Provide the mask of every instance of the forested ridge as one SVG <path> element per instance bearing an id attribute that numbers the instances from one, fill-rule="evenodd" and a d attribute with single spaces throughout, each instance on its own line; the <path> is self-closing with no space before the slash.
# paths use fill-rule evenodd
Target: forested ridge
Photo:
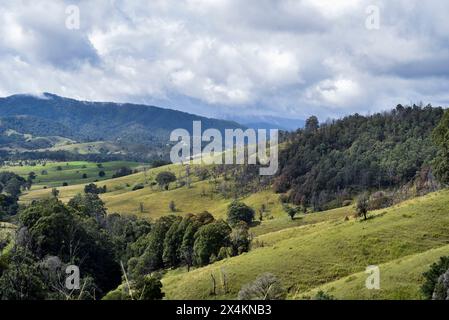
<path id="1" fill-rule="evenodd" d="M 429 105 L 424 107 L 415 105 L 405 107 L 399 104 L 393 111 L 366 116 L 357 114 L 319 125 L 315 116 L 308 120 L 305 128 L 288 135 L 286 147 L 280 154 L 280 170 L 274 184 L 275 191 L 283 193 L 288 192 L 289 200 L 296 204 L 311 205 L 316 208 L 337 198 L 344 199 L 366 190 L 381 189 L 398 187 L 412 180 L 422 169 L 430 168 L 438 150 L 432 141 L 432 132 L 441 119 L 444 112 L 442 108 L 435 108 Z"/>

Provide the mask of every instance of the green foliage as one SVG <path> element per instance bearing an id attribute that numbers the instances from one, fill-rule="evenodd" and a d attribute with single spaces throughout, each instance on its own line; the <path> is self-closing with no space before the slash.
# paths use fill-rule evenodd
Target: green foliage
<path id="1" fill-rule="evenodd" d="M 287 204 L 283 204 L 283 208 L 284 210 L 291 219 L 292 220 L 294 220 L 295 216 L 301 212 L 301 208 L 296 206 L 294 207 Z"/>
<path id="2" fill-rule="evenodd" d="M 434 129 L 432 137 L 434 142 L 438 148 L 438 152 L 436 157 L 433 163 L 433 167 L 436 175 L 442 183 L 449 184 L 449 111 L 446 110 L 438 126 Z"/>
<path id="3" fill-rule="evenodd" d="M 279 193 L 289 192 L 289 201 L 297 205 L 308 205 L 319 211 L 323 210 L 328 202 L 337 199 L 345 200 L 346 195 L 354 195 L 364 190 L 397 187 L 414 179 L 417 172 L 431 163 L 437 153 L 437 149 L 432 142 L 431 133 L 443 115 L 443 108 L 422 107 L 418 106 L 408 107 L 399 106 L 389 113 L 380 113 L 370 116 L 352 115 L 342 119 L 322 124 L 318 129 L 314 123 L 309 129 L 301 130 L 287 135 L 286 148 L 280 151 L 280 170 L 274 184 L 275 191 Z"/>
<path id="4" fill-rule="evenodd" d="M 335 300 L 333 296 L 324 292 L 324 291 L 321 290 L 315 295 L 314 300 Z"/>
<path id="5" fill-rule="evenodd" d="M 152 226 L 150 233 L 143 240 L 144 250 L 141 256 L 136 259 L 128 261 L 128 269 L 133 277 L 141 276 L 149 274 L 154 271 L 164 268 L 163 258 L 165 237 L 174 222 L 178 220 L 178 218 L 174 216 L 164 216 L 156 221 Z"/>
<path id="6" fill-rule="evenodd" d="M 217 256 L 219 252 L 222 247 L 228 247 L 230 244 L 230 239 L 231 229 L 228 224 L 221 220 L 205 225 L 200 228 L 195 235 L 195 240 L 193 249 L 195 260 L 198 265 L 203 266 L 209 264 L 212 256 Z"/>
<path id="7" fill-rule="evenodd" d="M 449 270 L 449 256 L 446 257 L 441 257 L 438 262 L 431 265 L 428 271 L 423 274 L 425 281 L 421 289 L 423 293 L 425 298 L 429 300 L 434 298 L 434 293 L 441 297 L 441 289 L 444 285 L 441 281 L 443 280 L 442 276 Z M 447 290 L 446 293 L 447 296 Z"/>
<path id="8" fill-rule="evenodd" d="M 358 197 L 356 205 L 356 210 L 359 217 L 364 217 L 365 221 L 367 219 L 367 215 L 369 207 L 369 195 L 366 193 L 364 193 Z"/>
<path id="9" fill-rule="evenodd" d="M 159 173 L 156 178 L 156 181 L 160 187 L 166 190 L 168 190 L 171 183 L 175 182 L 176 180 L 176 176 L 174 173 L 165 171 Z"/>
<path id="10" fill-rule="evenodd" d="M 110 238 L 97 221 L 88 217 L 71 206 L 66 206 L 54 198 L 34 203 L 19 214 L 20 221 L 25 228 L 30 248 L 36 259 L 42 259 L 46 256 L 58 256 L 63 262 L 82 266 L 84 274 L 92 276 L 100 294 L 103 294 L 117 286 L 120 281 L 120 269 L 118 264 L 115 260 L 114 246 Z M 96 215 L 91 212 L 88 216 Z M 87 211 L 88 207 L 83 209 Z"/>
<path id="11" fill-rule="evenodd" d="M 162 284 L 159 278 L 154 276 L 146 276 L 144 277 L 138 277 L 138 279 L 134 280 L 133 285 L 134 294 L 138 300 L 162 300 L 165 296 L 162 290 Z"/>
<path id="12" fill-rule="evenodd" d="M 230 256 L 236 256 L 249 251 L 251 242 L 251 237 L 249 231 L 248 225 L 242 221 L 235 226 L 232 231 L 230 235 L 230 240 L 232 248 L 231 253 L 230 251 Z M 223 257 L 223 252 L 222 254 L 221 250 L 218 256 L 221 258 Z M 228 256 L 229 251 L 226 251 L 226 256 Z"/>
<path id="13" fill-rule="evenodd" d="M 4 218 L 6 216 L 11 216 L 16 214 L 18 209 L 17 199 L 13 198 L 14 197 L 3 195 L 5 194 L 0 194 L 0 219 Z"/>
<path id="14" fill-rule="evenodd" d="M 127 167 L 122 167 L 114 173 L 112 177 L 113 179 L 126 176 L 133 174 L 133 170 L 131 168 Z"/>
<path id="15" fill-rule="evenodd" d="M 98 223 L 102 223 L 107 215 L 106 210 L 103 202 L 96 193 L 87 193 L 83 195 L 79 194 L 77 195 L 69 201 L 68 206 L 76 210 L 81 216 L 88 218 L 94 218 Z"/>
<path id="16" fill-rule="evenodd" d="M 228 221 L 230 225 L 237 225 L 241 220 L 249 225 L 253 222 L 255 215 L 255 211 L 244 203 L 242 202 L 234 201 L 229 205 L 228 210 Z"/>
<path id="17" fill-rule="evenodd" d="M 107 192 L 107 188 L 106 186 L 100 187 L 93 183 L 89 184 L 84 187 L 84 193 L 89 194 L 87 193 L 94 194 L 102 194 Z"/>

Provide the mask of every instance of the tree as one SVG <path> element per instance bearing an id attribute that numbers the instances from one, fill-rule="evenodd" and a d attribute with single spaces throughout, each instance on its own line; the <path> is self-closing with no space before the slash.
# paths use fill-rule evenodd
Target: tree
<path id="1" fill-rule="evenodd" d="M 438 152 L 436 157 L 433 162 L 433 167 L 436 175 L 442 183 L 449 184 L 449 111 L 446 110 L 439 124 L 434 130 L 432 134 L 433 141 L 438 148 Z"/>
<path id="2" fill-rule="evenodd" d="M 364 220 L 367 220 L 367 216 L 369 205 L 369 197 L 367 193 L 364 193 L 357 199 L 356 208 L 357 213 L 359 217 L 364 217 Z"/>
<path id="3" fill-rule="evenodd" d="M 195 236 L 195 240 L 193 249 L 194 253 L 195 260 L 198 265 L 203 266 L 209 264 L 211 259 L 212 255 L 218 256 L 219 252 L 222 247 L 228 247 L 230 244 L 230 235 L 232 230 L 228 224 L 221 220 L 200 227 Z"/>
<path id="4" fill-rule="evenodd" d="M 286 291 L 276 276 L 270 273 L 266 273 L 259 276 L 254 282 L 244 286 L 240 291 L 238 295 L 238 300 L 285 300 L 287 292 Z"/>
<path id="5" fill-rule="evenodd" d="M 166 171 L 158 174 L 156 178 L 156 181 L 160 187 L 166 190 L 168 190 L 171 183 L 175 182 L 177 179 L 175 175 L 171 172 Z"/>
<path id="6" fill-rule="evenodd" d="M 162 291 L 162 284 L 159 278 L 152 276 L 140 276 L 133 281 L 133 286 L 134 294 L 138 300 L 162 300 L 165 295 Z"/>
<path id="7" fill-rule="evenodd" d="M 8 266 L 6 270 L 0 277 L 0 300 L 42 300 L 46 298 L 46 287 L 40 276 L 41 273 L 37 265 L 33 254 L 27 249 L 16 246 L 12 252 Z"/>
<path id="8" fill-rule="evenodd" d="M 98 223 L 103 223 L 106 217 L 107 213 L 104 202 L 99 198 L 98 194 L 94 193 L 87 193 L 83 195 L 79 194 L 77 195 L 69 201 L 68 206 L 76 210 L 81 216 L 94 218 Z"/>
<path id="9" fill-rule="evenodd" d="M 447 272 L 449 269 L 449 256 L 445 257 L 441 257 L 439 261 L 431 265 L 428 271 L 423 274 L 425 281 L 421 288 L 421 290 L 425 298 L 429 300 L 435 298 L 440 298 L 442 295 L 442 289 L 445 285 L 445 282 L 447 286 Z M 448 293 L 446 290 L 446 295 Z"/>
<path id="10" fill-rule="evenodd" d="M 84 275 L 91 275 L 97 288 L 98 297 L 117 287 L 121 280 L 120 266 L 115 259 L 114 245 L 108 235 L 102 231 L 100 224 L 95 220 L 85 216 L 70 206 L 65 205 L 55 198 L 35 202 L 20 213 L 19 220 L 29 236 L 30 241 L 27 246 L 36 258 L 40 260 L 48 256 L 57 256 L 62 262 L 80 266 Z"/>
<path id="11" fill-rule="evenodd" d="M 284 210 L 288 215 L 291 219 L 292 220 L 294 220 L 294 217 L 301 211 L 300 207 L 293 207 L 287 204 L 283 204 L 283 208 Z"/>
<path id="12" fill-rule="evenodd" d="M 233 229 L 230 236 L 231 246 L 232 244 L 232 255 L 236 256 L 249 251 L 251 242 L 251 238 L 247 224 L 244 222 L 239 222 Z"/>
<path id="13" fill-rule="evenodd" d="M 20 196 L 21 192 L 21 188 L 23 184 L 20 180 L 16 178 L 11 178 L 6 184 L 4 188 L 4 191 L 14 198 L 18 198 Z"/>
<path id="14" fill-rule="evenodd" d="M 177 208 L 176 210 L 176 205 L 174 201 L 170 201 L 169 206 L 170 211 L 172 212 L 176 212 Z"/>
<path id="15" fill-rule="evenodd" d="M 244 203 L 236 201 L 234 201 L 229 205 L 228 210 L 228 223 L 233 226 L 238 224 L 241 220 L 249 225 L 253 222 L 255 215 L 255 213 L 253 209 Z"/>
<path id="16" fill-rule="evenodd" d="M 163 260 L 165 267 L 176 267 L 179 263 L 179 259 L 178 250 L 181 243 L 183 234 L 178 231 L 179 226 L 182 220 L 178 218 L 171 226 L 167 232 L 164 239 Z"/>
<path id="17" fill-rule="evenodd" d="M 113 179 L 126 176 L 133 174 L 133 172 L 131 168 L 126 167 L 122 167 L 114 173 L 112 177 Z"/>
<path id="18" fill-rule="evenodd" d="M 164 216 L 157 220 L 155 224 L 153 225 L 149 234 L 142 239 L 142 244 L 144 249 L 141 255 L 135 259 L 131 259 L 128 263 L 128 269 L 133 277 L 150 274 L 152 272 L 164 268 L 163 258 L 165 237 L 170 228 L 175 221 L 178 221 L 179 218 L 174 216 Z"/>
<path id="19" fill-rule="evenodd" d="M 11 216 L 16 214 L 18 209 L 17 199 L 6 195 L 0 194 L 0 218 L 1 220 L 2 216 L 8 215 L 6 216 Z"/>
<path id="20" fill-rule="evenodd" d="M 107 176 L 106 175 L 105 171 L 101 170 L 103 171 L 100 171 L 98 175 L 99 175 L 99 177 L 103 178 L 103 177 Z"/>
<path id="21" fill-rule="evenodd" d="M 106 192 L 107 191 L 107 187 L 106 186 L 102 187 L 98 187 L 96 184 L 92 183 L 87 185 L 86 185 L 84 189 L 84 193 L 89 194 L 87 193 L 96 194 L 101 194 Z"/>
<path id="22" fill-rule="evenodd" d="M 51 192 L 52 196 L 56 198 L 58 197 L 60 192 L 57 188 L 53 188 Z"/>
<path id="23" fill-rule="evenodd" d="M 310 116 L 306 121 L 305 127 L 305 131 L 308 133 L 312 133 L 319 129 L 319 122 L 317 117 L 315 116 Z"/>

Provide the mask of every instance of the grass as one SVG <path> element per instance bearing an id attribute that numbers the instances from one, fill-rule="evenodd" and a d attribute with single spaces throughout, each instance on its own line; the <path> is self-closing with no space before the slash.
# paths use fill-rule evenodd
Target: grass
<path id="1" fill-rule="evenodd" d="M 110 179 L 115 172 L 121 167 L 126 166 L 134 169 L 141 165 L 135 162 L 116 161 L 114 162 L 106 162 L 102 164 L 103 168 L 99 168 L 96 163 L 80 161 L 74 161 L 72 162 L 47 162 L 46 165 L 26 166 L 8 166 L 0 167 L 0 171 L 8 171 L 13 172 L 23 177 L 27 178 L 30 172 L 34 172 L 37 176 L 32 187 L 32 190 L 39 190 L 45 187 L 50 188 L 63 186 L 64 181 L 70 185 L 76 185 L 80 184 L 84 185 L 98 180 L 99 181 Z M 104 171 L 106 175 L 103 177 L 98 176 L 100 171 Z M 83 179 L 83 174 L 87 175 L 87 179 Z M 43 170 L 47 172 L 47 174 L 42 174 Z"/>
<path id="2" fill-rule="evenodd" d="M 380 290 L 371 290 L 367 289 L 365 283 L 368 275 L 363 271 L 324 285 L 304 293 L 299 293 L 294 296 L 295 299 L 307 299 L 315 296 L 320 290 L 331 295 L 336 299 L 343 300 L 418 300 L 423 298 L 420 288 L 424 280 L 422 274 L 427 271 L 430 265 L 438 261 L 440 257 L 449 255 L 449 245 L 434 249 L 431 249 L 422 253 L 415 254 L 386 263 L 379 266 L 380 272 Z"/>
<path id="3" fill-rule="evenodd" d="M 420 254 L 449 244 L 449 190 L 408 201 L 391 208 L 373 213 L 373 218 L 367 221 L 336 219 L 336 212 L 322 213 L 323 217 L 329 214 L 334 217 L 329 220 L 269 233 L 260 236 L 256 239 L 264 242 L 265 246 L 243 255 L 225 260 L 206 267 L 194 270 L 189 273 L 183 272 L 169 273 L 163 278 L 164 289 L 168 299 L 235 299 L 242 285 L 252 281 L 261 273 L 272 272 L 278 276 L 291 295 L 296 297 L 300 292 L 307 292 L 319 286 L 362 272 L 370 265 L 380 265 L 412 255 Z M 221 290 L 216 296 L 210 296 L 211 274 L 219 278 L 221 273 L 225 273 L 230 283 L 229 292 L 225 293 Z M 399 294 L 400 288 L 395 288 L 393 283 L 390 295 Z M 419 281 L 410 279 L 416 286 Z"/>

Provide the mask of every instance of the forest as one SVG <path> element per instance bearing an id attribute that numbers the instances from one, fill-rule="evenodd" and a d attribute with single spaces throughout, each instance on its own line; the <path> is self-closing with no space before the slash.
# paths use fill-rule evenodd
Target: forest
<path id="1" fill-rule="evenodd" d="M 437 153 L 437 147 L 432 140 L 432 132 L 442 118 L 444 110 L 430 106 L 406 106 L 398 105 L 394 110 L 369 116 L 356 114 L 321 124 L 314 116 L 307 120 L 305 128 L 287 135 L 287 145 L 280 155 L 280 171 L 274 182 L 275 192 L 288 193 L 288 201 L 306 207 L 312 206 L 316 210 L 326 209 L 326 204 L 334 201 L 333 206 L 341 206 L 343 202 L 364 191 L 375 191 L 398 188 L 427 172 L 426 179 L 433 179 L 432 173 L 428 172 Z"/>

